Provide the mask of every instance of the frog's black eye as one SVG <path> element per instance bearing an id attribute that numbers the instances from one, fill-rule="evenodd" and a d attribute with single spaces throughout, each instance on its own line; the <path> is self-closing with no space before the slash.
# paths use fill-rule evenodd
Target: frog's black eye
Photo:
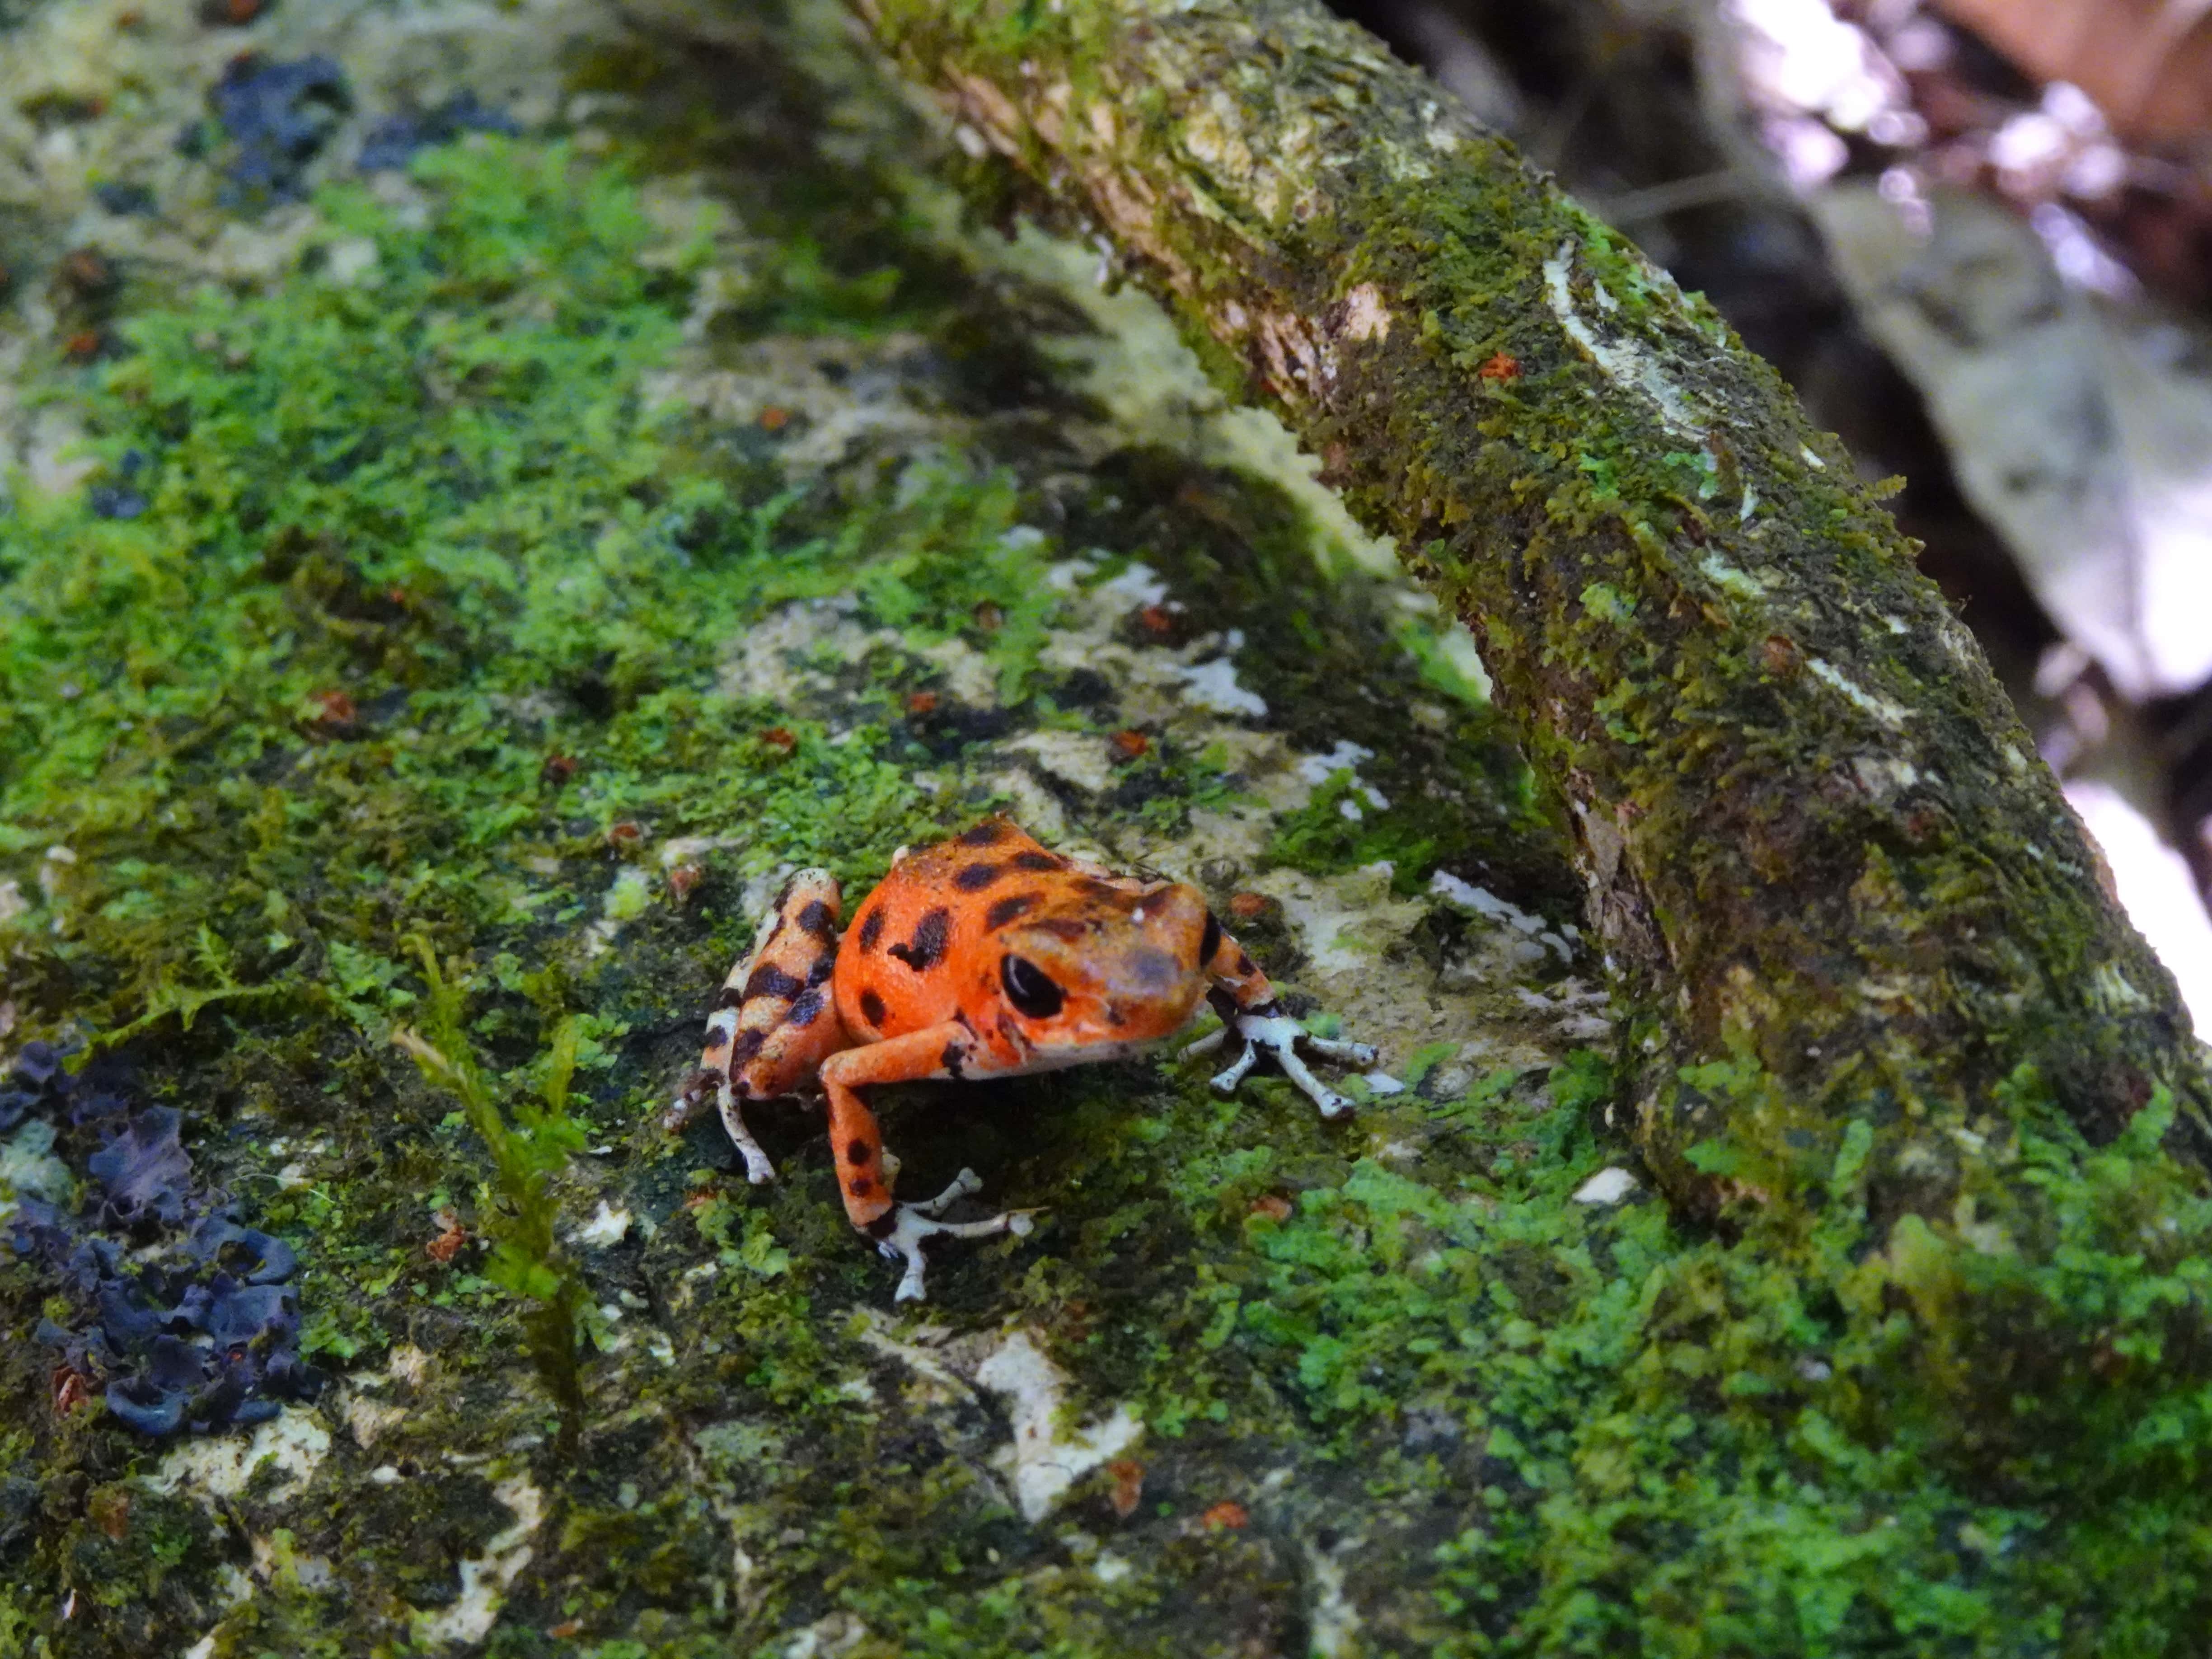
<path id="1" fill-rule="evenodd" d="M 1222 937 L 1222 929 L 1217 919 L 1209 912 L 1207 915 L 1199 951 L 1198 966 L 1202 969 L 1212 960 L 1219 946 Z"/>
<path id="2" fill-rule="evenodd" d="M 1064 994 L 1060 987 L 1036 965 L 1023 957 L 1009 955 L 1002 959 L 1001 979 L 1007 998 L 1018 1012 L 1033 1018 L 1047 1018 L 1057 1014 L 1063 1006 Z"/>

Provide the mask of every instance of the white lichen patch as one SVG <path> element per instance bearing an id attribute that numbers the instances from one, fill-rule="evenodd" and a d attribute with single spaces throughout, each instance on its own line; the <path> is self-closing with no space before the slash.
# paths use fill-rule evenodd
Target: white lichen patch
<path id="1" fill-rule="evenodd" d="M 961 1364 L 961 1348 L 944 1348 L 952 1334 L 945 1328 L 924 1324 L 902 1332 L 881 1312 L 872 1308 L 859 1310 L 854 1322 L 854 1333 L 864 1345 L 907 1366 L 917 1381 L 911 1395 L 915 1403 L 927 1407 L 952 1406 L 970 1397 L 974 1389 Z M 972 1358 L 965 1368 L 972 1372 Z"/>
<path id="2" fill-rule="evenodd" d="M 152 1490 L 164 1493 L 185 1491 L 212 1508 L 220 1501 L 238 1498 L 265 1465 L 280 1477 L 267 1491 L 266 1502 L 282 1504 L 305 1490 L 331 1449 L 331 1437 L 314 1411 L 288 1406 L 276 1417 L 258 1425 L 249 1439 L 233 1435 L 196 1438 L 170 1451 L 147 1480 Z"/>
<path id="3" fill-rule="evenodd" d="M 1117 616 L 1131 609 L 1170 604 L 1170 587 L 1150 566 L 1134 560 L 1113 577 L 1096 585 L 1090 591 L 1094 599 L 1102 605 L 1110 606 Z M 1052 574 L 1056 576 L 1063 571 L 1076 573 L 1096 567 L 1087 562 L 1069 562 L 1054 567 Z"/>
<path id="4" fill-rule="evenodd" d="M 1563 331 L 1616 385 L 1639 392 L 1651 403 L 1665 425 L 1682 438 L 1702 440 L 1704 424 L 1686 396 L 1667 377 L 1656 356 L 1634 339 L 1603 335 L 1577 311 L 1572 288 L 1574 243 L 1569 240 L 1543 266 L 1550 306 Z M 1599 284 L 1592 283 L 1601 309 L 1616 310 L 1619 304 Z"/>
<path id="5" fill-rule="evenodd" d="M 1025 766 L 986 775 L 980 781 L 993 792 L 1007 797 L 1007 811 L 1028 832 L 1047 844 L 1057 846 L 1066 840 L 1070 830 L 1066 814 L 1060 801 Z"/>
<path id="6" fill-rule="evenodd" d="M 1015 1501 L 1032 1523 L 1044 1520 L 1078 1480 L 1135 1444 L 1143 1425 L 1128 1406 L 1118 1403 L 1088 1427 L 1068 1421 L 1066 1405 L 1072 1379 L 1045 1352 L 1036 1334 L 1026 1329 L 956 1334 L 946 1328 L 929 1324 L 902 1328 L 875 1309 L 857 1310 L 852 1331 L 865 1346 L 906 1367 L 913 1377 L 907 1391 L 908 1404 L 933 1411 L 957 1410 L 975 1400 L 978 1390 L 1000 1399 L 1009 1421 L 1011 1439 L 992 1449 L 989 1461 L 1006 1474 Z"/>
<path id="7" fill-rule="evenodd" d="M 1710 553 L 1701 561 L 1700 570 L 1723 591 L 1741 599 L 1757 600 L 1765 598 L 1765 585 L 1759 577 L 1729 564 L 1717 553 Z"/>
<path id="8" fill-rule="evenodd" d="M 828 598 L 793 602 L 771 612 L 732 641 L 732 650 L 721 672 L 719 688 L 726 697 L 783 705 L 797 704 L 829 690 L 831 679 L 823 665 L 859 659 L 872 644 L 874 633 L 858 619 L 859 602 L 855 595 L 842 594 Z"/>
<path id="9" fill-rule="evenodd" d="M 1387 340 L 1393 319 L 1378 288 L 1373 283 L 1358 283 L 1346 295 L 1343 328 L 1344 337 L 1353 341 Z"/>
<path id="10" fill-rule="evenodd" d="M 356 1445 L 363 1450 L 369 1449 L 386 1431 L 404 1420 L 407 1413 L 401 1407 L 376 1401 L 356 1391 L 346 1395 L 341 1415 Z"/>
<path id="11" fill-rule="evenodd" d="M 606 1249 L 622 1242 L 629 1233 L 633 1218 L 628 1207 L 617 1208 L 603 1198 L 592 1218 L 572 1232 L 570 1236 L 574 1242 L 592 1249 Z"/>
<path id="12" fill-rule="evenodd" d="M 1912 712 L 1895 702 L 1864 690 L 1824 659 L 1815 657 L 1806 659 L 1808 672 L 1863 712 L 1890 726 L 1901 727 Z"/>
<path id="13" fill-rule="evenodd" d="M 1559 1036 L 1570 1042 L 1593 1042 L 1611 1036 L 1610 999 L 1603 990 L 1584 985 L 1580 980 L 1570 977 L 1550 988 L 1548 994 L 1535 992 L 1525 987 L 1515 987 L 1514 998 L 1525 1007 L 1546 1018 Z"/>
<path id="14" fill-rule="evenodd" d="M 685 864 L 698 864 L 712 854 L 740 844 L 737 839 L 726 836 L 689 836 L 665 839 L 657 848 L 657 860 L 664 872 Z"/>
<path id="15" fill-rule="evenodd" d="M 1852 757 L 1852 770 L 1862 788 L 1870 795 L 1879 798 L 1898 793 L 1917 785 L 1923 776 L 1916 764 L 1898 756 L 1861 755 Z"/>
<path id="16" fill-rule="evenodd" d="M 453 1602 L 434 1613 L 418 1613 L 414 1621 L 414 1639 L 422 1644 L 471 1644 L 483 1640 L 495 1621 L 507 1589 L 535 1554 L 531 1540 L 543 1521 L 544 1508 L 543 1492 L 526 1477 L 515 1474 L 494 1482 L 494 1496 L 515 1517 L 511 1524 L 488 1541 L 483 1554 L 462 1560 L 459 1568 L 459 1592 Z"/>
<path id="17" fill-rule="evenodd" d="M 915 335 L 889 332 L 869 340 L 842 340 L 834 337 L 777 337 L 747 343 L 734 352 L 735 367 L 726 367 L 702 344 L 661 373 L 646 377 L 642 392 L 648 404 L 692 410 L 721 425 L 775 430 L 778 462 L 793 477 L 814 476 L 832 470 L 861 452 L 920 449 L 947 435 L 945 418 L 902 394 L 904 365 L 928 351 L 927 342 Z"/>
<path id="18" fill-rule="evenodd" d="M 1583 1182 L 1571 1195 L 1572 1201 L 1587 1206 L 1607 1206 L 1620 1203 L 1639 1186 L 1638 1179 L 1627 1170 L 1615 1166 L 1600 1170 Z"/>
<path id="19" fill-rule="evenodd" d="M 1105 740 L 1093 734 L 1049 728 L 1027 732 L 1008 741 L 1005 748 L 1030 757 L 1040 769 L 1059 781 L 1086 793 L 1099 794 L 1112 789 L 1115 781 L 1113 757 Z"/>
<path id="20" fill-rule="evenodd" d="M 1233 656 L 1226 655 L 1181 669 L 1185 698 L 1196 708 L 1220 714 L 1264 719 L 1269 711 L 1265 700 L 1238 684 Z M 1242 641 L 1233 632 L 1231 651 Z"/>
<path id="21" fill-rule="evenodd" d="M 1317 876 L 1291 870 L 1273 871 L 1253 879 L 1252 890 L 1277 900 L 1308 959 L 1308 977 L 1322 982 L 1371 976 L 1376 958 L 1411 933 L 1428 908 L 1421 901 L 1395 898 L 1389 890 L 1392 871 L 1384 864 L 1332 876 Z"/>
<path id="22" fill-rule="evenodd" d="M 392 1381 L 411 1387 L 419 1387 L 428 1375 L 431 1364 L 430 1355 L 415 1344 L 404 1342 L 394 1346 L 387 1363 L 386 1374 Z"/>
<path id="23" fill-rule="evenodd" d="M 1012 1443 L 994 1455 L 994 1462 L 1009 1472 L 1022 1513 L 1033 1523 L 1044 1520 L 1077 1480 L 1132 1447 L 1141 1436 L 1143 1425 L 1126 1404 L 1117 1404 L 1105 1418 L 1085 1428 L 1062 1422 L 1069 1377 L 1048 1358 L 1028 1332 L 1016 1329 L 975 1369 L 975 1382 L 1006 1401 L 1012 1433 Z"/>
<path id="24" fill-rule="evenodd" d="M 915 649 L 914 654 L 933 666 L 942 677 L 944 690 L 957 700 L 980 708 L 991 708 L 998 702 L 999 670 L 989 657 L 957 636 Z M 897 636 L 887 630 L 878 637 L 896 642 Z"/>
<path id="25" fill-rule="evenodd" d="M 1310 1540 L 1304 1548 L 1310 1573 L 1309 1650 L 1315 1659 L 1334 1659 L 1359 1651 L 1358 1638 L 1363 1622 L 1356 1605 L 1348 1595 L 1341 1557 L 1355 1550 L 1358 1540 L 1341 1540 L 1334 1550 L 1324 1550 Z"/>
<path id="26" fill-rule="evenodd" d="M 781 1650 L 781 1659 L 843 1659 L 869 1639 L 869 1629 L 857 1616 L 845 1610 L 830 1613 L 794 1633 Z"/>
<path id="27" fill-rule="evenodd" d="M 1341 738 L 1327 753 L 1304 756 L 1297 761 L 1295 769 L 1298 776 L 1310 785 L 1319 787 L 1340 772 L 1349 772 L 1365 800 L 1377 811 L 1388 811 L 1390 802 L 1382 793 L 1358 777 L 1358 767 L 1364 762 L 1375 758 L 1375 750 Z"/>
<path id="28" fill-rule="evenodd" d="M 1429 892 L 1455 908 L 1505 927 L 1552 952 L 1563 963 L 1571 962 L 1575 951 L 1565 932 L 1553 928 L 1542 917 L 1526 911 L 1449 872 L 1438 870 L 1431 878 Z M 1531 962 L 1541 960 L 1542 951 L 1513 953 L 1516 960 Z"/>

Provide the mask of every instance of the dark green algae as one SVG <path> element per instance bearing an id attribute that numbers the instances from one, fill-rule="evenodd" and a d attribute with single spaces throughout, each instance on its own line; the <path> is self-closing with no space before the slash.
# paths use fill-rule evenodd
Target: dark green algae
<path id="1" fill-rule="evenodd" d="M 1364 741 L 1396 813 L 1285 818 L 1274 855 L 1326 872 L 1384 857 L 1492 878 L 1519 903 L 1557 908 L 1566 890 L 1524 775 L 1473 707 L 1426 736 L 1393 713 L 1431 691 L 1377 595 L 1316 568 L 1294 510 L 1265 483 L 1140 450 L 1090 464 L 1031 441 L 1074 405 L 1025 349 L 1065 320 L 961 272 L 860 177 L 836 228 L 807 223 L 820 173 L 750 180 L 766 301 L 716 325 L 743 337 L 934 339 L 927 383 L 988 414 L 924 467 L 896 453 L 794 483 L 769 432 L 648 412 L 642 382 L 677 350 L 696 251 L 652 225 L 629 178 L 665 154 L 652 133 L 635 151 L 587 161 L 557 145 L 479 143 L 417 161 L 434 210 L 416 228 L 343 189 L 319 210 L 380 250 L 373 291 L 307 271 L 244 301 L 149 300 L 118 323 L 131 353 L 92 371 L 48 362 L 38 389 L 78 409 L 110 465 L 138 450 L 149 512 L 124 522 L 21 491 L 0 532 L 0 857 L 36 902 L 0 930 L 20 1031 L 111 1043 L 190 1121 L 195 1152 L 299 1251 L 308 1352 L 352 1381 L 418 1350 L 428 1370 L 369 1446 L 324 1402 L 334 1447 L 303 1495 L 279 1498 L 270 1474 L 213 1509 L 144 1486 L 160 1455 L 90 1407 L 57 1418 L 32 1328 L 47 1291 L 25 1267 L 0 1267 L 0 1472 L 28 1518 L 0 1547 L 0 1654 L 219 1653 L 402 1653 L 508 1523 L 492 1478 L 525 1474 L 547 1507 L 486 1650 L 617 1658 L 783 1650 L 798 1631 L 850 1654 L 2153 1653 L 2187 1651 L 2211 1612 L 2209 1208 L 2158 1152 L 2159 1113 L 2091 1154 L 2024 1079 L 2010 1154 L 2042 1207 L 1984 1216 L 1986 1254 L 1918 1234 L 1869 1256 L 1863 1135 L 1808 1169 L 1725 1171 L 1791 1194 L 1723 1237 L 1681 1229 L 1652 1202 L 1573 1203 L 1590 1174 L 1624 1161 L 1599 1056 L 1471 1077 L 1441 1049 L 1402 1057 L 1409 1092 L 1370 1103 L 1357 1139 L 1265 1081 L 1229 1105 L 1168 1061 L 899 1096 L 888 1117 L 916 1192 L 972 1164 L 1008 1201 L 1046 1204 L 1037 1236 L 944 1255 L 927 1317 L 957 1332 L 1027 1328 L 1072 1376 L 1075 1419 L 1127 1402 L 1146 1425 L 1142 1496 L 1124 1518 L 1102 1470 L 1042 1526 L 1024 1522 L 988 1471 L 1004 1425 L 980 1398 L 926 1408 L 854 1315 L 888 1308 L 889 1279 L 845 1228 L 810 1118 L 770 1113 L 760 1125 L 783 1182 L 748 1189 L 710 1125 L 671 1142 L 650 1121 L 696 1040 L 697 1009 L 749 933 L 740 878 L 781 861 L 830 863 L 857 886 L 915 842 L 993 804 L 981 751 L 1006 728 L 1095 729 L 1111 702 L 1039 662 L 1046 562 L 1082 548 L 1146 559 L 1189 603 L 1248 629 L 1249 678 L 1304 742 Z M 442 1203 L 483 1232 L 485 1152 L 387 1042 L 426 994 L 404 941 L 418 933 L 466 974 L 468 1037 L 512 1103 L 539 1085 L 559 1021 L 574 1020 L 579 1156 L 557 1188 L 573 1228 L 607 1200 L 637 1218 L 619 1245 L 573 1255 L 597 1304 L 579 1449 L 558 1451 L 552 1405 L 477 1246 L 441 1266 L 422 1252 Z M 1001 707 L 933 726 L 906 699 L 934 682 L 910 651 L 846 665 L 814 703 L 763 707 L 717 689 L 726 645 L 781 604 L 852 592 L 918 646 L 957 638 L 995 663 Z M 1217 756 L 1161 752 L 1093 813 L 1171 834 L 1241 782 Z M 682 834 L 737 836 L 678 908 L 646 853 Z M 603 955 L 581 943 L 620 870 L 637 864 L 653 885 Z M 1761 1074 L 1716 1066 L 1695 1085 L 1749 1110 Z M 2011 1375 L 1966 1372 L 1958 1353 L 2020 1355 Z M 311 1181 L 278 1171 L 319 1140 Z M 1392 963 L 1418 998 L 1432 965 Z"/>

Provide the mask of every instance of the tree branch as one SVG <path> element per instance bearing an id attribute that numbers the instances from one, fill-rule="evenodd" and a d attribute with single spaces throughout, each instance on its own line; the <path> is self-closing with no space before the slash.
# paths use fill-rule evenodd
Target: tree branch
<path id="1" fill-rule="evenodd" d="M 1876 1217 L 1948 1217 L 1960 1194 L 2000 1179 L 2009 1115 L 2054 1103 L 2094 1142 L 2110 1138 L 2161 1088 L 2180 1102 L 2168 1146 L 2208 1165 L 2207 1077 L 2172 981 L 2100 884 L 2099 860 L 1984 659 L 1836 439 L 1814 430 L 1784 385 L 1717 315 L 1368 36 L 1307 0 L 854 0 L 884 48 L 945 109 L 969 152 L 1011 162 L 1032 200 L 1103 231 L 1133 273 L 1170 303 L 1217 377 L 1282 415 L 1370 530 L 1395 537 L 1408 568 L 1468 621 L 1534 768 L 1561 800 L 1594 924 L 1632 1014 L 1626 1051 L 1644 1151 L 1670 1194 L 1698 1209 L 1823 1177 L 1853 1120 L 1875 1127 L 1869 1189 Z"/>

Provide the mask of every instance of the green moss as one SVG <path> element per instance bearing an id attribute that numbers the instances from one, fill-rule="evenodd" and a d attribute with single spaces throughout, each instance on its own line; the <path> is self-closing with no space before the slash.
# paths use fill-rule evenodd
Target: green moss
<path id="1" fill-rule="evenodd" d="M 150 511 L 126 523 L 24 492 L 0 539 L 0 871 L 36 902 L 3 933 L 26 1032 L 117 1032 L 148 1093 L 188 1107 L 194 1155 L 300 1250 L 307 1349 L 401 1417 L 369 1443 L 343 1425 L 313 1486 L 288 1507 L 251 1491 L 226 1512 L 270 1547 L 270 1576 L 226 1611 L 220 1569 L 252 1570 L 251 1547 L 190 1499 L 145 1496 L 149 1452 L 90 1411 L 52 1418 L 35 1276 L 0 1263 L 6 1468 L 38 1491 L 40 1528 L 0 1547 L 0 1641 L 86 1655 L 183 1650 L 215 1626 L 218 1654 L 397 1650 L 508 1524 L 494 1477 L 526 1474 L 547 1510 L 487 1648 L 501 1655 L 782 1653 L 809 1626 L 857 1655 L 1233 1655 L 1310 1646 L 1335 1580 L 1367 1654 L 2156 1654 L 2193 1641 L 2212 1596 L 2203 1492 L 2212 1213 L 2156 1146 L 2160 1115 L 2093 1154 L 2028 1075 L 1982 1134 L 2024 1182 L 1971 1187 L 1957 1227 L 1881 1233 L 1869 1126 L 1831 1126 L 1747 1055 L 1681 1074 L 1677 1096 L 1759 1129 L 1693 1154 L 1740 1191 L 1724 1235 L 1571 1194 L 1624 1151 L 1610 1067 L 1502 1023 L 1426 1045 L 1351 1123 L 1325 1123 L 1279 1079 L 1214 1099 L 1200 1063 L 1130 1062 L 1009 1083 L 885 1091 L 878 1103 L 915 1192 L 971 1164 L 1039 1227 L 939 1258 L 929 1316 L 953 1349 L 1027 1328 L 1069 1374 L 1073 1424 L 1127 1404 L 1146 1421 L 1142 1499 L 1124 1517 L 1102 1469 L 1040 1527 L 1009 1504 L 998 1406 L 932 1383 L 872 1338 L 937 1339 L 885 1316 L 886 1273 L 845 1224 L 814 1116 L 780 1106 L 757 1115 L 781 1180 L 745 1188 L 713 1121 L 665 1137 L 663 1090 L 696 1054 L 698 1005 L 751 934 L 746 884 L 785 862 L 827 862 L 858 892 L 890 856 L 991 799 L 1007 759 L 991 735 L 1041 726 L 1103 738 L 1110 705 L 1044 649 L 1080 595 L 1047 568 L 1096 549 L 1092 582 L 1142 559 L 1171 582 L 1188 638 L 1245 630 L 1237 670 L 1297 753 L 1360 744 L 1385 810 L 1341 775 L 1271 827 L 1275 857 L 1323 872 L 1389 858 L 1408 893 L 1439 867 L 1483 876 L 1524 905 L 1566 896 L 1528 773 L 1436 641 L 1380 591 L 1316 569 L 1308 528 L 1279 489 L 1152 448 L 1084 459 L 1037 440 L 1039 402 L 875 453 L 796 486 L 764 437 L 653 414 L 642 389 L 678 348 L 690 242 L 653 230 L 623 169 L 543 145 L 493 144 L 425 158 L 422 221 L 339 191 L 319 210 L 379 252 L 373 290 L 305 272 L 261 297 L 185 301 L 124 319 L 137 355 L 94 372 L 41 368 L 112 460 L 144 453 Z M 561 1248 L 599 1310 L 575 1455 L 561 1452 L 477 1236 L 501 1231 L 484 1142 L 390 1045 L 437 994 L 405 943 L 419 933 L 471 980 L 462 1047 L 524 1091 L 573 1017 L 572 1158 L 543 1171 L 535 1262 L 603 1202 L 630 1217 L 620 1246 Z M 728 345 L 773 326 L 830 339 L 1018 330 L 947 298 L 946 257 L 907 246 L 866 181 L 747 178 L 767 294 L 717 320 Z M 1067 811 L 1086 832 L 1165 835 L 1249 796 L 1229 748 L 1161 741 Z M 761 700 L 728 689 L 727 653 L 781 605 L 820 599 L 897 637 Z M 1559 431 L 1561 523 L 1696 484 L 1693 467 L 1574 469 L 1618 447 L 1606 429 Z M 938 728 L 909 710 L 955 645 L 985 660 L 994 697 Z M 651 848 L 678 835 L 717 840 L 688 908 L 676 906 Z M 1643 666 L 1606 707 L 1623 744 L 1657 730 Z M 1458 350 L 1519 349 L 1472 301 L 1439 316 Z M 1410 1007 L 1439 987 L 1413 951 L 1375 971 Z M 1505 269 L 1493 248 L 1433 249 L 1477 291 Z M 451 1264 L 424 1254 L 451 1205 L 473 1236 Z M 690 128 L 650 155 L 727 155 Z"/>
<path id="2" fill-rule="evenodd" d="M 477 1209 L 495 1244 L 486 1267 L 488 1279 L 526 1304 L 524 1323 L 532 1357 L 562 1419 L 562 1449 L 573 1454 L 582 1432 L 585 1407 L 576 1349 L 596 1322 L 580 1273 L 555 1236 L 560 1205 L 552 1183 L 586 1143 L 584 1130 L 567 1112 L 568 1092 L 578 1060 L 579 1030 L 576 1021 L 564 1018 L 555 1029 L 538 1084 L 543 1104 L 524 1101 L 503 1109 L 462 1025 L 465 990 L 418 938 L 418 956 L 425 986 L 425 1038 L 403 1028 L 393 1034 L 434 1086 L 453 1093 L 490 1160 L 492 1176 L 481 1190 Z"/>
<path id="3" fill-rule="evenodd" d="M 1273 863 L 1317 874 L 1334 873 L 1385 861 L 1392 864 L 1391 890 L 1406 896 L 1425 890 L 1431 875 L 1443 865 L 1468 863 L 1479 839 L 1456 803 L 1416 793 L 1377 808 L 1369 788 L 1354 772 L 1338 771 L 1322 785 L 1304 808 L 1280 816 L 1267 857 Z"/>

